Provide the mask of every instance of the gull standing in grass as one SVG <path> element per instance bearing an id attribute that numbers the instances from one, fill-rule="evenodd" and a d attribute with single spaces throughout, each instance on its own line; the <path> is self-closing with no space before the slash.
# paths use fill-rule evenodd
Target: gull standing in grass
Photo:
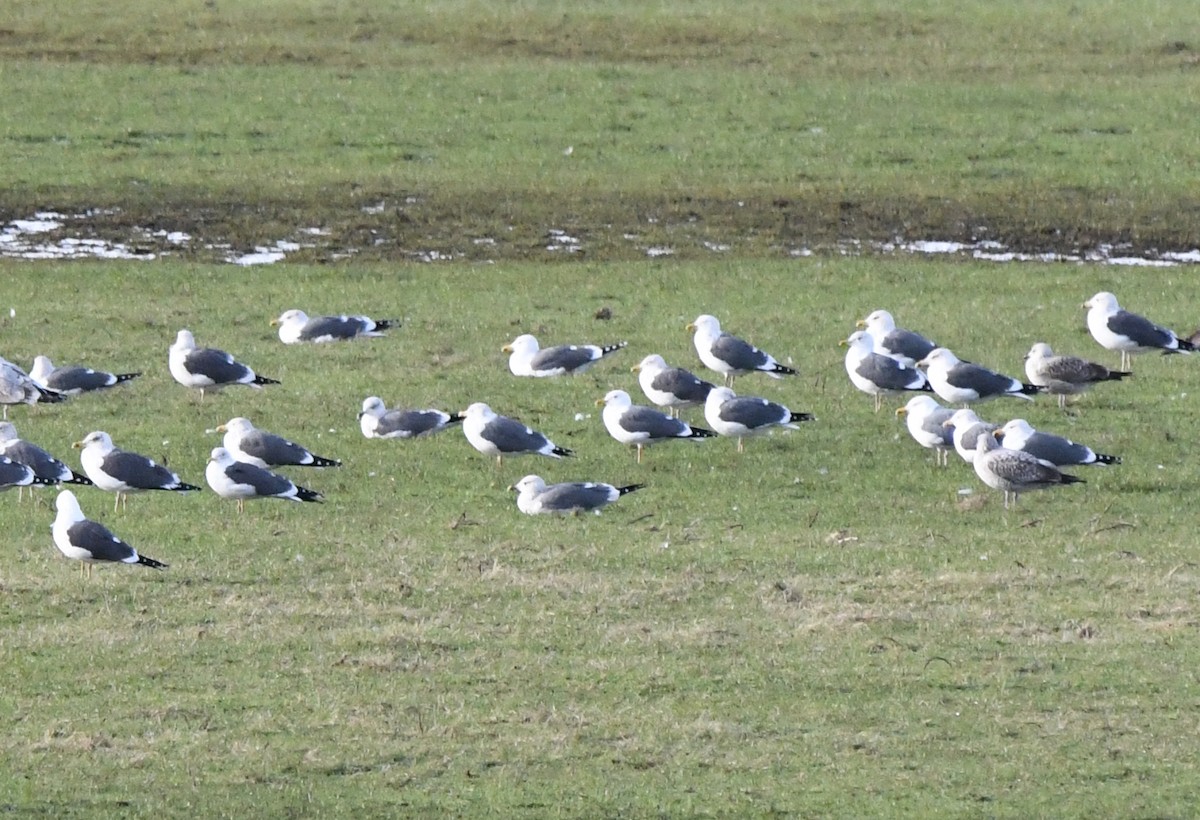
<path id="1" fill-rule="evenodd" d="M 1020 493 L 1067 484 L 1084 483 L 1083 479 L 1060 472 L 1057 468 L 1026 452 L 1002 447 L 996 438 L 1002 435 L 1002 431 L 998 430 L 991 435 L 979 435 L 973 466 L 977 475 L 986 485 L 1003 491 L 1005 509 L 1009 508 L 1010 493 L 1014 506 Z"/>
<path id="2" fill-rule="evenodd" d="M 199 486 L 183 482 L 178 475 L 145 456 L 115 448 L 111 438 L 105 431 L 94 431 L 72 446 L 82 449 L 80 459 L 84 472 L 97 488 L 116 493 L 114 511 L 119 507 L 127 505 L 128 494 L 153 490 L 182 492 L 201 490 Z"/>
<path id="3" fill-rule="evenodd" d="M 1011 419 L 1001 428 L 1004 446 L 1009 449 L 1023 451 L 1057 467 L 1095 465 L 1113 465 L 1122 463 L 1121 457 L 1095 452 L 1090 448 L 1058 435 L 1036 431 L 1025 419 Z"/>
<path id="4" fill-rule="evenodd" d="M 272 326 L 277 326 L 279 338 L 285 344 L 310 343 L 322 343 L 360 338 L 384 336 L 383 332 L 399 325 L 397 320 L 374 319 L 360 315 L 347 315 L 310 317 L 300 309 L 289 309 L 270 322 Z"/>
<path id="5" fill-rule="evenodd" d="M 612 390 L 596 401 L 596 405 L 603 405 L 602 418 L 608 433 L 620 443 L 635 446 L 637 463 L 641 463 L 643 448 L 659 441 L 680 440 L 697 440 L 715 436 L 712 431 L 690 425 L 677 418 L 673 418 L 654 408 L 633 404 L 628 392 L 621 390 Z"/>
<path id="6" fill-rule="evenodd" d="M 943 423 L 943 427 L 952 430 L 953 445 L 955 450 L 966 463 L 973 463 L 975 456 L 978 437 L 982 435 L 991 435 L 1000 426 L 983 420 L 972 410 L 967 408 L 957 410 Z"/>
<path id="7" fill-rule="evenodd" d="M 532 334 L 522 334 L 503 347 L 502 351 L 510 353 L 509 368 L 513 375 L 524 377 L 549 377 L 582 373 L 603 358 L 626 347 L 628 343 L 624 341 L 609 345 L 579 344 L 562 345 L 541 349 L 537 340 Z"/>
<path id="8" fill-rule="evenodd" d="M 1034 344 L 1025 358 L 1025 371 L 1030 383 L 1043 388 L 1045 392 L 1058 396 L 1059 409 L 1064 409 L 1067 396 L 1083 393 L 1099 382 L 1117 381 L 1132 374 L 1127 371 L 1113 371 L 1102 365 L 1075 356 L 1055 355 L 1049 345 L 1040 342 Z"/>
<path id="9" fill-rule="evenodd" d="M 857 321 L 857 327 L 864 329 L 871 335 L 875 352 L 894 358 L 911 367 L 934 350 L 937 346 L 934 342 L 915 332 L 896 326 L 893 316 L 888 311 L 880 309 L 872 312 L 865 319 Z"/>
<path id="10" fill-rule="evenodd" d="M 764 433 L 775 427 L 779 427 L 796 430 L 799 422 L 815 420 L 814 416 L 805 412 L 793 412 L 784 405 L 759 397 L 747 396 L 737 396 L 731 388 L 717 386 L 710 392 L 705 404 L 705 417 L 711 428 L 721 435 L 737 438 L 737 452 L 744 453 L 744 438 Z"/>
<path id="11" fill-rule="evenodd" d="M 9 422 L 0 422 L 0 455 L 8 458 L 31 469 L 38 478 L 45 479 L 47 483 L 56 484 L 64 483 L 82 485 L 93 485 L 91 480 L 73 471 L 65 464 L 40 447 L 19 438 L 15 426 Z M 23 492 L 23 487 L 18 487 L 18 501 Z"/>
<path id="12" fill-rule="evenodd" d="M 97 370 L 82 366 L 71 366 L 55 367 L 49 358 L 42 354 L 35 357 L 30 376 L 42 386 L 65 395 L 75 396 L 81 393 L 106 389 L 129 381 L 140 376 L 141 372 L 122 373 L 120 374 Z"/>
<path id="13" fill-rule="evenodd" d="M 554 513 L 571 514 L 593 511 L 598 515 L 600 510 L 628 493 L 644 488 L 646 484 L 635 484 L 618 487 L 607 483 L 589 482 L 572 482 L 547 485 L 541 477 L 536 475 L 528 475 L 507 489 L 518 491 L 517 504 L 519 511 L 529 515 Z"/>
<path id="14" fill-rule="evenodd" d="M 556 458 L 574 456 L 574 451 L 556 445 L 541 433 L 514 419 L 496 414 L 486 403 L 477 402 L 470 405 L 464 413 L 463 430 L 465 437 L 474 448 L 485 455 L 496 457 L 498 467 L 502 466 L 504 455 L 515 456 L 533 454 Z"/>
<path id="15" fill-rule="evenodd" d="M 3 419 L 7 419 L 8 406 L 22 403 L 32 405 L 40 401 L 49 403 L 62 402 L 66 398 L 59 392 L 41 386 L 18 366 L 0 356 L 0 405 L 3 409 Z"/>
<path id="16" fill-rule="evenodd" d="M 1084 303 L 1083 307 L 1088 308 L 1087 323 L 1091 335 L 1103 348 L 1121 353 L 1121 371 L 1131 371 L 1131 354 L 1158 350 L 1165 354 L 1174 353 L 1191 353 L 1197 348 L 1189 341 L 1178 337 L 1175 332 L 1160 326 L 1141 316 L 1121 309 L 1114 294 L 1100 291 Z"/>
<path id="17" fill-rule="evenodd" d="M 323 497 L 320 493 L 295 484 L 290 479 L 253 464 L 235 460 L 232 454 L 222 446 L 212 450 L 205 474 L 207 483 L 221 498 L 236 499 L 238 512 L 243 512 L 245 499 L 276 498 L 298 502 L 320 502 Z"/>
<path id="18" fill-rule="evenodd" d="M 856 331 L 840 344 L 848 347 L 845 359 L 845 367 L 852 384 L 861 391 L 874 397 L 875 413 L 881 409 L 883 396 L 908 391 L 933 392 L 928 380 L 924 373 L 892 357 L 876 352 L 874 340 L 867 331 Z"/>
<path id="19" fill-rule="evenodd" d="M 169 565 L 140 554 L 131 546 L 117 537 L 104 526 L 85 517 L 73 492 L 63 489 L 56 499 L 56 517 L 52 527 L 52 535 L 55 545 L 66 558 L 81 561 L 81 574 L 91 575 L 91 564 L 99 562 L 117 562 L 142 565 L 154 569 L 165 569 Z"/>
<path id="20" fill-rule="evenodd" d="M 666 407 L 670 416 L 678 418 L 680 409 L 703 405 L 709 393 L 714 385 L 681 368 L 668 366 L 662 356 L 657 354 L 650 354 L 630 369 L 638 374 L 639 385 L 647 398 L 660 407 Z"/>
<path id="21" fill-rule="evenodd" d="M 1032 401 L 1032 396 L 1042 390 L 1035 385 L 1026 384 L 981 366 L 959 360 L 948 348 L 936 348 L 917 364 L 927 368 L 926 373 L 934 391 L 947 403 L 967 405 L 1001 396 L 1008 396 Z"/>
<path id="22" fill-rule="evenodd" d="M 23 488 L 35 485 L 52 485 L 58 482 L 37 476 L 34 470 L 25 464 L 16 461 L 6 456 L 0 456 L 0 491 L 6 490 L 12 487 L 18 487 L 19 491 Z"/>
<path id="23" fill-rule="evenodd" d="M 246 418 L 236 417 L 215 429 L 224 433 L 223 446 L 237 460 L 264 468 L 284 466 L 301 466 L 322 467 L 341 466 L 341 461 L 315 455 L 307 449 L 289 440 L 257 428 Z"/>
<path id="24" fill-rule="evenodd" d="M 954 411 L 940 405 L 930 396 L 913 396 L 905 405 L 895 411 L 897 417 L 903 416 L 910 435 L 921 446 L 935 451 L 935 463 L 940 466 L 948 466 L 949 451 L 954 448 L 952 431 L 944 425 L 953 415 Z"/>
<path id="25" fill-rule="evenodd" d="M 193 335 L 189 330 L 183 329 L 178 332 L 176 341 L 169 348 L 169 369 L 174 379 L 183 386 L 199 389 L 202 401 L 206 391 L 216 392 L 226 386 L 240 384 L 259 389 L 264 385 L 281 383 L 279 381 L 258 375 L 249 367 L 237 361 L 227 352 L 211 348 L 198 348 Z"/>
<path id="26" fill-rule="evenodd" d="M 364 400 L 358 418 L 363 436 L 367 438 L 412 438 L 430 435 L 445 429 L 452 424 L 464 421 L 464 413 L 449 413 L 434 409 L 388 409 L 380 397 L 372 396 Z"/>
<path id="27" fill-rule="evenodd" d="M 745 341 L 722 330 L 719 321 L 713 316 L 704 313 L 686 326 L 688 330 L 694 331 L 693 342 L 698 355 L 705 366 L 723 375 L 725 387 L 732 387 L 736 376 L 745 373 L 762 372 L 773 378 L 779 379 L 784 375 L 796 375 L 797 371 L 778 363 L 775 358 Z"/>

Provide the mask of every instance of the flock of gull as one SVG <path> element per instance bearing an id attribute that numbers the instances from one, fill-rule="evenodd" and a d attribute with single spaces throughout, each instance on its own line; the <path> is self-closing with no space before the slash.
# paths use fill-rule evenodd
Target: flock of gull
<path id="1" fill-rule="evenodd" d="M 1046 343 L 1035 343 L 1024 361 L 1027 383 L 964 360 L 916 332 L 897 327 L 891 313 L 878 309 L 857 324 L 861 328 L 846 339 L 845 369 L 854 387 L 873 397 L 877 413 L 885 396 L 917 393 L 898 411 L 913 439 L 947 465 L 952 450 L 972 466 L 985 485 L 1003 492 L 1005 508 L 1023 492 L 1083 481 L 1061 468 L 1121 463 L 1119 459 L 1014 419 L 1000 426 L 983 421 L 970 407 L 1001 396 L 1031 401 L 1039 392 L 1056 396 L 1060 404 L 1098 384 L 1128 377 L 1131 353 L 1191 353 L 1193 342 L 1138 315 L 1122 310 L 1113 294 L 1102 291 L 1084 303 L 1090 334 L 1103 348 L 1122 354 L 1120 371 L 1078 357 L 1055 354 Z M 647 447 L 669 441 L 700 441 L 720 436 L 734 438 L 741 453 L 748 438 L 777 429 L 793 429 L 814 417 L 761 397 L 736 394 L 732 388 L 738 375 L 761 373 L 775 379 L 797 373 L 742 338 L 723 331 L 717 318 L 704 314 L 688 325 L 700 363 L 723 378 L 720 386 L 650 353 L 632 368 L 649 405 L 636 404 L 626 390 L 612 390 L 597 401 L 605 428 L 616 441 L 633 448 L 639 464 Z M 144 455 L 117 448 L 108 432 L 93 431 L 78 442 L 82 475 L 40 447 L 20 438 L 8 417 L 8 405 L 60 402 L 83 392 L 106 390 L 134 380 L 140 373 L 110 373 L 81 366 L 57 367 L 45 356 L 37 356 L 29 373 L 0 357 L 0 489 L 38 485 L 88 485 L 115 494 L 114 511 L 127 504 L 128 494 L 148 491 L 187 492 L 202 489 Z M 273 468 L 341 466 L 338 460 L 320 456 L 283 437 L 256 428 L 247 418 L 236 417 L 216 429 L 224 434 L 222 446 L 213 449 L 205 471 L 206 484 L 221 498 L 235 500 L 240 513 L 246 500 L 271 499 L 320 503 L 322 494 L 298 484 Z M 358 416 L 363 437 L 383 439 L 425 437 L 460 423 L 466 441 L 501 465 L 505 456 L 539 455 L 559 459 L 574 455 L 540 432 L 477 401 L 462 412 L 387 407 L 378 396 L 365 398 Z M 86 518 L 72 489 L 59 489 L 52 535 L 57 548 L 89 573 L 94 562 L 121 562 L 163 569 L 167 565 L 142 555 L 99 523 Z M 259 374 L 223 350 L 199 347 L 190 331 L 182 329 L 169 349 L 169 371 L 177 383 L 205 395 L 237 384 L 259 389 L 280 382 Z M 596 512 L 645 484 L 620 486 L 594 481 L 549 484 L 532 473 L 514 484 L 517 509 L 526 514 Z M 525 333 L 503 347 L 513 376 L 551 379 L 579 374 L 627 345 L 566 344 L 542 349 L 535 337 Z M 361 316 L 310 316 L 290 309 L 272 322 L 284 344 L 325 343 L 380 336 L 398 323 Z M 701 407 L 707 428 L 683 421 L 681 411 Z"/>

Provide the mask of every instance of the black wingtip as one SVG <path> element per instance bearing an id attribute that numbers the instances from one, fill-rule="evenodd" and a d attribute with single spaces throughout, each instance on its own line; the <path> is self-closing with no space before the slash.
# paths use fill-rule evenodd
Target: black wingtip
<path id="1" fill-rule="evenodd" d="M 49 486 L 53 486 L 60 482 L 56 479 L 50 479 L 35 475 L 32 480 L 32 485 Z"/>
<path id="2" fill-rule="evenodd" d="M 374 331 L 382 331 L 400 327 L 401 323 L 399 320 L 386 319 L 382 320 L 373 320 L 375 324 Z"/>
<path id="3" fill-rule="evenodd" d="M 933 393 L 935 392 L 931 384 L 926 380 L 920 387 L 915 390 L 918 392 L 924 392 Z"/>
<path id="4" fill-rule="evenodd" d="M 303 502 L 321 503 L 323 500 L 323 496 L 321 493 L 302 487 L 297 487 L 297 497 Z"/>
<path id="5" fill-rule="evenodd" d="M 130 381 L 142 375 L 140 372 L 132 372 L 134 373 L 115 374 L 116 383 L 122 383 Z"/>
<path id="6" fill-rule="evenodd" d="M 267 377 L 256 375 L 253 384 L 261 386 L 264 385 L 277 385 L 282 383 L 278 380 L 272 379 Z"/>
<path id="7" fill-rule="evenodd" d="M 790 414 L 789 422 L 794 422 L 815 421 L 816 419 L 813 414 L 805 412 L 794 412 Z"/>
<path id="8" fill-rule="evenodd" d="M 566 448 L 555 446 L 551 451 L 553 455 L 560 457 L 574 457 L 575 454 L 573 450 Z"/>
<path id="9" fill-rule="evenodd" d="M 449 414 L 449 418 L 446 423 L 448 424 L 459 423 L 463 422 L 465 419 L 465 414 L 461 412 L 455 412 Z"/>
<path id="10" fill-rule="evenodd" d="M 1044 388 L 1040 386 L 1026 383 L 1022 383 L 1020 392 L 1025 395 L 1035 395 L 1044 392 Z"/>
<path id="11" fill-rule="evenodd" d="M 39 396 L 38 402 L 55 403 L 62 402 L 67 399 L 67 395 L 58 391 L 46 388 L 37 387 Z"/>
<path id="12" fill-rule="evenodd" d="M 200 491 L 202 488 L 196 485 L 192 485 L 181 481 L 178 486 L 170 488 L 169 489 L 180 492 Z"/>
<path id="13" fill-rule="evenodd" d="M 620 496 L 645 488 L 648 485 L 641 483 L 637 484 L 634 484 L 616 488 Z"/>
<path id="14" fill-rule="evenodd" d="M 1076 476 L 1068 474 L 1061 474 L 1061 484 L 1087 483 L 1085 480 Z"/>
<path id="15" fill-rule="evenodd" d="M 94 482 L 90 479 L 72 470 L 70 479 L 66 479 L 62 483 L 72 484 L 86 486 L 94 486 Z"/>
<path id="16" fill-rule="evenodd" d="M 620 350 L 628 346 L 628 341 L 622 341 L 617 343 L 609 345 L 601 346 L 601 355 L 605 356 Z"/>
<path id="17" fill-rule="evenodd" d="M 1096 459 L 1098 463 L 1105 465 L 1118 465 L 1122 463 L 1122 458 L 1118 456 L 1106 454 L 1096 453 Z"/>
<path id="18" fill-rule="evenodd" d="M 1187 338 L 1177 338 L 1177 344 L 1178 342 L 1180 352 L 1193 352 L 1198 349 L 1197 344 L 1192 340 L 1192 336 Z M 1172 351 L 1163 351 L 1167 353 Z"/>
<path id="19" fill-rule="evenodd" d="M 138 564 L 146 566 L 155 569 L 160 570 L 168 568 L 169 564 L 164 563 L 140 554 L 138 556 Z"/>
<path id="20" fill-rule="evenodd" d="M 776 363 L 770 372 L 782 375 L 797 375 L 798 371 L 795 369 Z"/>
<path id="21" fill-rule="evenodd" d="M 313 460 L 311 464 L 306 466 L 321 467 L 339 467 L 343 464 L 340 460 L 327 458 L 313 455 Z"/>
<path id="22" fill-rule="evenodd" d="M 1133 373 L 1129 371 L 1108 371 L 1104 378 L 1101 380 L 1107 380 L 1118 381 L 1127 377 L 1131 377 Z"/>
<path id="23" fill-rule="evenodd" d="M 695 439 L 704 438 L 717 437 L 718 434 L 713 431 L 706 428 L 690 426 L 690 434 L 686 437 Z"/>

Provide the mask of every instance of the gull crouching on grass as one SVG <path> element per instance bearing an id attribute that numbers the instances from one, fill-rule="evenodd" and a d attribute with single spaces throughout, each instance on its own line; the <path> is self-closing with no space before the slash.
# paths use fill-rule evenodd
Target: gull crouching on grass
<path id="1" fill-rule="evenodd" d="M 246 418 L 236 417 L 215 429 L 224 433 L 223 446 L 237 460 L 264 468 L 286 466 L 332 467 L 341 465 L 341 461 L 316 455 L 305 448 L 280 436 L 258 429 Z"/>
<path id="2" fill-rule="evenodd" d="M 55 367 L 49 358 L 43 355 L 37 355 L 29 376 L 46 388 L 71 396 L 86 392 L 102 390 L 131 381 L 141 375 L 141 372 L 113 373 L 82 366 L 71 366 Z"/>
<path id="3" fill-rule="evenodd" d="M 600 510 L 628 493 L 644 488 L 646 484 L 633 484 L 620 487 L 601 482 L 572 482 L 547 485 L 541 477 L 536 475 L 528 475 L 507 489 L 517 491 L 517 506 L 520 511 L 529 515 L 558 513 L 563 514 L 577 514 L 590 511 L 599 514 Z"/>
<path id="4" fill-rule="evenodd" d="M 744 438 L 762 434 L 776 427 L 796 430 L 799 422 L 816 420 L 814 416 L 805 412 L 793 412 L 784 405 L 758 397 L 737 395 L 729 387 L 716 387 L 710 392 L 705 405 L 705 418 L 714 431 L 721 435 L 737 438 L 737 452 L 744 453 Z"/>
<path id="5" fill-rule="evenodd" d="M 1119 456 L 1097 453 L 1090 448 L 1058 435 L 1036 431 L 1025 419 L 1011 419 L 1001 429 L 1004 447 L 1025 452 L 1041 460 L 1058 467 L 1071 466 L 1099 465 L 1103 466 L 1120 464 L 1122 460 Z"/>
<path id="6" fill-rule="evenodd" d="M 1104 366 L 1079 357 L 1054 354 L 1050 346 L 1040 342 L 1034 344 L 1025 358 L 1025 370 L 1027 377 L 1032 384 L 1042 387 L 1045 392 L 1057 396 L 1060 409 L 1065 408 L 1066 397 L 1083 393 L 1096 384 L 1106 381 L 1118 381 L 1132 374 L 1127 371 L 1113 371 Z"/>
<path id="7" fill-rule="evenodd" d="M 509 368 L 512 374 L 521 377 L 550 377 L 582 373 L 603 358 L 625 348 L 628 343 L 624 341 L 609 345 L 581 344 L 568 344 L 541 349 L 537 338 L 530 334 L 522 334 L 501 349 L 510 353 Z"/>
<path id="8" fill-rule="evenodd" d="M 320 502 L 323 497 L 320 493 L 295 484 L 288 478 L 255 465 L 235 460 L 231 453 L 222 447 L 212 449 L 205 474 L 207 483 L 218 496 L 227 499 L 236 499 L 238 512 L 243 512 L 245 499 L 275 498 L 299 502 Z"/>
<path id="9" fill-rule="evenodd" d="M 74 443 L 73 447 L 82 449 L 80 459 L 84 472 L 97 488 L 116 493 L 114 511 L 120 506 L 126 506 L 129 493 L 149 491 L 163 491 L 186 492 L 202 489 L 197 486 L 182 481 L 178 475 L 145 456 L 116 448 L 108 434 L 102 431 L 94 431 L 80 441 Z"/>
<path id="10" fill-rule="evenodd" d="M 85 517 L 73 492 L 63 489 L 56 499 L 56 517 L 52 527 L 52 535 L 55 545 L 66 558 L 81 561 L 81 572 L 90 577 L 92 564 L 102 562 L 137 564 L 155 569 L 165 569 L 169 565 L 143 555 L 127 543 L 118 538 L 104 526 Z"/>
<path id="11" fill-rule="evenodd" d="M 654 408 L 633 404 L 630 396 L 624 390 L 612 390 L 596 401 L 596 405 L 603 405 L 602 420 L 609 434 L 620 443 L 636 446 L 636 461 L 641 464 L 643 448 L 660 441 L 679 440 L 695 440 L 716 436 L 712 431 L 690 425 L 679 419 L 673 418 Z"/>
<path id="12" fill-rule="evenodd" d="M 725 387 L 732 387 L 737 375 L 762 371 L 776 380 L 784 375 L 797 375 L 797 370 L 778 363 L 775 358 L 742 339 L 722 331 L 719 321 L 712 315 L 702 314 L 686 327 L 693 332 L 693 343 L 699 357 L 705 366 L 723 375 Z"/>
<path id="13" fill-rule="evenodd" d="M 939 466 L 948 466 L 949 451 L 954 448 L 952 431 L 946 425 L 955 412 L 940 405 L 932 397 L 922 395 L 911 398 L 905 405 L 895 411 L 897 417 L 904 416 L 909 435 L 921 446 L 935 451 L 935 463 Z"/>
<path id="14" fill-rule="evenodd" d="M 230 354 L 219 349 L 197 347 L 193 334 L 186 328 L 178 332 L 176 340 L 169 348 L 169 369 L 174 379 L 184 387 L 199 389 L 202 401 L 206 391 L 215 392 L 229 385 L 243 385 L 258 389 L 265 385 L 281 383 L 277 380 L 258 375 L 249 367 L 239 362 Z"/>
<path id="15" fill-rule="evenodd" d="M 947 348 L 936 348 L 917 364 L 928 368 L 926 372 L 934 391 L 947 403 L 966 405 L 998 397 L 1007 396 L 1032 401 L 1032 397 L 1042 389 L 1033 384 L 1024 384 L 1020 381 L 975 364 L 962 361 Z"/>
<path id="16" fill-rule="evenodd" d="M 361 315 L 346 315 L 309 317 L 303 310 L 289 309 L 270 322 L 272 326 L 277 326 L 280 340 L 285 344 L 312 343 L 323 343 L 369 337 L 382 337 L 383 332 L 399 325 L 398 320 L 374 319 Z"/>
<path id="17" fill-rule="evenodd" d="M 496 457 L 498 467 L 503 465 L 503 456 L 541 455 L 554 458 L 573 457 L 574 451 L 556 445 L 541 433 L 514 419 L 496 414 L 486 403 L 477 402 L 470 405 L 464 413 L 463 428 L 464 436 L 474 448 L 485 455 Z"/>
<path id="18" fill-rule="evenodd" d="M 988 486 L 1003 491 L 1005 509 L 1009 508 L 1010 495 L 1014 506 L 1020 493 L 1074 483 L 1084 483 L 1083 479 L 1063 473 L 1057 468 L 1028 453 L 1001 446 L 997 439 L 1004 434 L 999 429 L 991 435 L 979 436 L 973 467 L 978 477 Z"/>
<path id="19" fill-rule="evenodd" d="M 3 411 L 3 419 L 8 419 L 8 405 L 25 404 L 32 405 L 39 402 L 55 403 L 65 400 L 65 396 L 58 392 L 44 387 L 31 378 L 23 369 L 0 356 L 0 405 Z"/>
<path id="20" fill-rule="evenodd" d="M 462 422 L 465 417 L 463 413 L 449 413 L 434 409 L 388 409 L 380 397 L 372 396 L 364 400 L 358 418 L 363 436 L 367 438 L 413 438 L 430 435 L 446 429 L 449 425 Z"/>

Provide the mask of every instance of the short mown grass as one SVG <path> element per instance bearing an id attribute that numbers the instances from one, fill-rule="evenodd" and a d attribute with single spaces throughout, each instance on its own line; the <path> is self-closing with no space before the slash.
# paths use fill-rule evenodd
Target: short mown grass
<path id="1" fill-rule="evenodd" d="M 208 490 L 190 497 L 136 496 L 117 514 L 107 493 L 80 489 L 82 507 L 170 570 L 106 567 L 87 582 L 51 546 L 52 492 L 33 504 L 0 498 L 8 557 L 0 565 L 0 659 L 8 677 L 0 697 L 0 803 L 15 814 L 92 815 L 727 815 L 1188 815 L 1197 786 L 1194 706 L 1197 573 L 1192 559 L 1196 364 L 1192 357 L 1139 357 L 1132 380 L 1099 388 L 1063 415 L 1050 400 L 986 404 L 981 414 L 998 422 L 1016 414 L 1126 460 L 1119 468 L 1079 470 L 1087 484 L 1024 497 L 1011 512 L 959 462 L 937 469 L 888 408 L 879 414 L 847 383 L 837 342 L 877 306 L 973 359 L 1015 374 L 1034 340 L 1116 364 L 1086 336 L 1080 303 L 1098 289 L 1112 289 L 1132 308 L 1190 332 L 1189 278 L 1085 266 L 1022 266 L 812 257 L 786 262 L 450 266 L 298 266 L 256 271 L 163 261 L 142 265 L 4 263 L 0 331 L 4 356 L 25 364 L 36 354 L 146 372 L 126 390 L 9 412 L 22 434 L 77 463 L 68 445 L 95 428 L 200 482 L 216 424 L 238 414 L 346 462 L 342 469 L 291 473 L 328 497 L 325 505 L 251 504 L 243 516 Z M 802 430 L 751 441 L 741 457 L 729 440 L 655 447 L 641 466 L 604 432 L 594 400 L 616 386 L 640 395 L 628 367 L 649 351 L 699 369 L 684 323 L 705 311 L 801 369 L 796 379 L 741 378 L 738 387 L 817 414 Z M 365 441 L 354 420 L 362 398 L 374 393 L 389 402 L 461 409 L 476 399 L 527 420 L 579 454 L 573 461 L 512 460 L 499 470 L 453 431 L 423 442 Z M 165 350 L 183 326 L 284 383 L 200 400 L 169 380 Z M 648 483 L 597 518 L 522 517 L 505 487 L 529 471 L 554 479 Z M 630 340 L 629 349 L 574 380 L 515 380 L 499 347 L 526 330 L 549 342 Z M 402 317 L 404 328 L 365 344 L 283 347 L 266 322 L 288 307 Z"/>

